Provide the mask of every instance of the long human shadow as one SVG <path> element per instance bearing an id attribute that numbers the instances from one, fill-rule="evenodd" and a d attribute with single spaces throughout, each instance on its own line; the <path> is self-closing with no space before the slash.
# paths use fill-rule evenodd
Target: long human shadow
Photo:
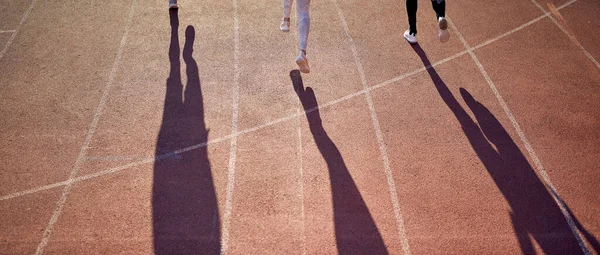
<path id="1" fill-rule="evenodd" d="M 186 66 L 187 83 L 184 90 L 182 82 L 180 60 L 180 49 L 178 35 L 178 20 L 177 11 L 170 11 L 171 39 L 169 48 L 170 72 L 166 84 L 166 90 L 162 123 L 157 139 L 156 152 L 158 159 L 155 163 L 154 170 L 152 196 L 152 205 L 154 250 L 154 254 L 218 254 L 220 250 L 220 222 L 216 195 L 206 146 L 179 154 L 164 154 L 176 150 L 207 141 L 208 133 L 204 119 L 204 108 L 198 66 L 192 55 L 195 36 L 194 26 L 187 26 L 185 33 L 185 42 L 182 55 Z"/>
<path id="2" fill-rule="evenodd" d="M 469 116 L 431 65 L 425 53 L 417 43 L 413 48 L 420 57 L 428 72 L 440 96 L 459 122 L 469 142 L 511 208 L 509 212 L 513 227 L 523 254 L 535 254 L 533 240 L 539 245 L 545 254 L 582 254 L 582 250 L 559 207 L 546 187 L 538 177 L 526 158 L 505 129 L 493 114 L 482 104 L 474 99 L 472 95 L 464 88 L 460 88 L 461 96 L 475 116 L 478 124 Z M 587 235 L 588 240 L 593 243 L 595 239 L 592 235 Z M 587 233 L 584 229 L 580 228 L 583 232 Z"/>
<path id="3" fill-rule="evenodd" d="M 339 254 L 388 254 L 386 247 L 374 221 L 355 183 L 346 166 L 339 150 L 323 128 L 319 112 L 317 101 L 313 90 L 308 86 L 305 91 L 299 70 L 292 70 L 290 75 L 294 88 L 307 114 L 310 130 L 320 153 L 326 162 L 329 172 L 333 203 L 334 221 L 337 247 Z"/>

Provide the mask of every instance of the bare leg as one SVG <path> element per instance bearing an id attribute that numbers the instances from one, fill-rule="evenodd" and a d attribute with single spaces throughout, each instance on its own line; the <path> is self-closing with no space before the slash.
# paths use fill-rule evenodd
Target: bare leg
<path id="1" fill-rule="evenodd" d="M 291 9 L 293 2 L 293 0 L 283 0 L 284 13 L 283 18 L 289 20 L 291 13 Z"/>

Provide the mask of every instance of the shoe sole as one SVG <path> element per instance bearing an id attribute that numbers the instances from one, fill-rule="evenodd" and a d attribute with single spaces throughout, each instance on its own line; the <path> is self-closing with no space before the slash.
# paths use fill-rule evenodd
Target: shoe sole
<path id="1" fill-rule="evenodd" d="M 449 30 L 441 30 L 438 34 L 438 38 L 440 41 L 440 42 L 444 43 L 448 41 L 449 41 L 450 35 L 448 31 Z"/>
<path id="2" fill-rule="evenodd" d="M 308 65 L 304 59 L 300 58 L 298 58 L 297 60 L 296 58 L 296 63 L 299 67 L 300 72 L 305 73 L 309 73 L 310 71 Z"/>

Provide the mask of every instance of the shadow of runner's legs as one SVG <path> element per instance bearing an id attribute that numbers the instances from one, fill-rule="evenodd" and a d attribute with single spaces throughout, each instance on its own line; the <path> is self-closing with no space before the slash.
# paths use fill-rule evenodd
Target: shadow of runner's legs
<path id="1" fill-rule="evenodd" d="M 290 74 L 292 82 L 305 111 L 312 110 L 307 115 L 311 133 L 317 146 L 319 151 L 325 160 L 329 171 L 332 194 L 335 230 L 337 247 L 340 254 L 387 254 L 387 250 L 375 223 L 357 187 L 344 162 L 342 155 L 333 142 L 329 137 L 323 127 L 319 112 L 317 101 L 313 90 L 309 87 L 304 90 L 301 77 L 298 70 L 294 70 Z"/>
<path id="2" fill-rule="evenodd" d="M 586 230 L 583 226 L 571 211 L 569 207 L 567 205 L 566 209 L 568 213 L 572 216 L 575 224 L 577 228 L 581 233 L 582 234 L 584 239 L 588 242 L 591 247 L 592 251 L 596 253 L 596 254 L 600 254 L 600 243 L 593 234 Z"/>
<path id="3" fill-rule="evenodd" d="M 469 142 L 511 208 L 510 216 L 513 223 L 513 227 L 523 252 L 527 254 L 534 252 L 531 241 L 527 237 L 531 236 L 546 254 L 578 254 L 582 252 L 560 209 L 521 151 L 501 124 L 487 108 L 475 100 L 465 89 L 461 88 L 460 92 L 464 100 L 476 117 L 478 124 L 470 117 L 458 102 L 447 86 L 439 76 L 433 67 L 429 67 L 427 70 L 440 96 L 459 122 Z M 426 67 L 431 65 L 425 53 L 418 44 L 412 46 Z"/>
<path id="4" fill-rule="evenodd" d="M 464 100 L 474 114 L 485 137 L 495 146 L 499 160 L 495 166 L 486 166 L 491 176 L 511 207 L 514 216 L 512 219 L 515 232 L 522 235 L 529 234 L 539 245 L 546 254 L 583 254 L 581 247 L 568 225 L 562 212 L 543 182 L 539 178 L 532 167 L 508 133 L 494 115 L 483 105 L 474 99 L 469 92 L 461 87 L 460 92 Z M 522 247 L 525 252 L 528 247 Z M 516 230 L 523 231 L 520 233 Z"/>
<path id="5" fill-rule="evenodd" d="M 153 223 L 154 249 L 154 254 L 218 254 L 220 250 L 220 222 L 216 197 L 211 170 L 211 166 L 207 154 L 207 147 L 203 147 L 180 154 L 179 157 L 170 157 L 155 161 L 153 181 L 152 208 Z M 186 29 L 186 39 L 183 51 L 183 58 L 186 64 L 187 83 L 183 93 L 180 70 L 177 10 L 171 10 L 171 41 L 169 49 L 170 73 L 167 81 L 162 124 L 158 135 L 156 149 L 156 156 L 160 156 L 165 151 L 173 151 L 207 141 L 208 132 L 205 125 L 203 100 L 197 64 L 192 55 L 195 36 L 194 28 L 189 25 Z"/>

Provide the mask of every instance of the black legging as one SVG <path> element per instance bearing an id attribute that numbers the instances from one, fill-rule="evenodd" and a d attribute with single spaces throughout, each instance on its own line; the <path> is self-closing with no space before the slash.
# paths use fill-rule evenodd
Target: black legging
<path id="1" fill-rule="evenodd" d="M 416 20 L 416 16 L 418 5 L 418 0 L 406 0 L 406 4 L 407 12 L 409 20 L 409 25 L 410 33 L 416 35 L 417 33 Z M 439 3 L 435 0 L 431 0 L 433 8 L 436 13 L 437 18 L 441 17 L 445 17 L 445 1 L 443 0 Z"/>

